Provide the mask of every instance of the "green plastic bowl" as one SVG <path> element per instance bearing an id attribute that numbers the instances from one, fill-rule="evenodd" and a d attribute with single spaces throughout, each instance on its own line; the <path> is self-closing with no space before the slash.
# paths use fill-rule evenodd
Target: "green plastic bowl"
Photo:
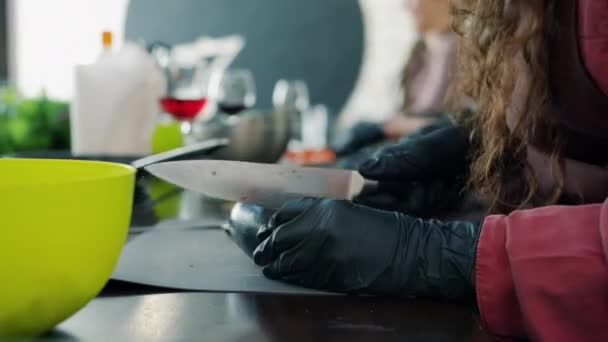
<path id="1" fill-rule="evenodd" d="M 98 294 L 110 277 L 126 239 L 132 208 L 132 200 L 136 169 L 125 165 L 100 162 L 64 160 L 0 159 L 0 285 L 0 340 L 22 337 L 33 337 L 46 332 L 79 310 Z"/>

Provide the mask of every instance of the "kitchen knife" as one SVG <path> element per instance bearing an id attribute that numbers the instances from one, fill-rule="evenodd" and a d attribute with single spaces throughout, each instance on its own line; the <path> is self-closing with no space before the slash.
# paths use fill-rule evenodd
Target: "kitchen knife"
<path id="1" fill-rule="evenodd" d="M 220 138 L 218 139 L 211 139 L 194 144 L 180 147 L 167 151 L 155 154 L 133 161 L 130 165 L 139 170 L 144 169 L 148 166 L 156 163 L 180 160 L 191 158 L 193 159 L 199 157 L 206 156 L 212 151 L 222 147 L 226 147 L 231 142 L 225 138 Z"/>
<path id="2" fill-rule="evenodd" d="M 145 167 L 146 171 L 164 180 L 184 188 L 204 194 L 210 197 L 239 202 L 254 204 L 269 208 L 280 208 L 287 200 L 303 197 L 316 197 L 351 200 L 364 191 L 370 191 L 376 186 L 376 182 L 365 180 L 358 172 L 349 170 L 318 168 L 299 167 L 271 164 L 263 164 L 231 161 L 209 160 L 194 160 L 159 163 Z"/>

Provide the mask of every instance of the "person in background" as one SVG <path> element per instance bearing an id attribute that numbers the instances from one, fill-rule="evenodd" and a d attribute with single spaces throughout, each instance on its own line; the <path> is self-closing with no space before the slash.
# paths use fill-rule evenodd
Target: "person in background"
<path id="1" fill-rule="evenodd" d="M 334 142 L 332 148 L 338 156 L 344 156 L 356 152 L 362 148 L 379 142 L 383 140 L 396 140 L 413 132 L 433 122 L 445 112 L 444 100 L 448 88 L 450 75 L 453 69 L 456 52 L 455 36 L 451 29 L 450 23 L 449 0 L 405 0 L 405 5 L 414 15 L 420 37 L 419 41 L 415 44 L 410 57 L 402 72 L 401 79 L 401 87 L 404 93 L 404 99 L 401 112 L 383 123 L 362 122 L 358 123 Z"/>
<path id="2" fill-rule="evenodd" d="M 465 176 L 490 201 L 492 214 L 481 221 L 450 221 L 426 220 L 398 212 L 383 211 L 347 201 L 308 198 L 287 202 L 258 232 L 260 243 L 252 255 L 267 277 L 307 287 L 356 294 L 435 298 L 476 303 L 481 324 L 492 334 L 502 339 L 531 339 L 537 341 L 608 341 L 608 106 L 608 32 L 604 29 L 608 12 L 607 0 L 454 0 L 454 26 L 459 34 L 459 64 L 454 86 L 455 99 L 469 97 L 479 105 L 478 113 L 454 125 L 437 127 L 385 150 L 362 166 L 360 172 L 367 178 L 390 184 L 386 189 L 405 189 L 394 185 Z"/>

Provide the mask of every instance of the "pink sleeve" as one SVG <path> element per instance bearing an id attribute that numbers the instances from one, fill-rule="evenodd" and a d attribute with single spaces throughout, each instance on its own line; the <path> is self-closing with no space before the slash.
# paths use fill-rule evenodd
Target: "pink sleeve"
<path id="1" fill-rule="evenodd" d="M 484 223 L 477 252 L 476 281 L 477 296 L 482 324 L 493 335 L 505 338 L 529 338 L 540 341 L 608 341 L 608 201 L 604 204 L 570 207 L 556 206 L 516 212 L 507 217 L 503 216 L 489 216 Z"/>

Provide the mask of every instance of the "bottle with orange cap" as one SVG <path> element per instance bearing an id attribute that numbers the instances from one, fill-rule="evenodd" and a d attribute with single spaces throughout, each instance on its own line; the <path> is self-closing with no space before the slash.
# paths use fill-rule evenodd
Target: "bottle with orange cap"
<path id="1" fill-rule="evenodd" d="M 113 33 L 110 31 L 103 31 L 101 36 L 102 48 L 99 55 L 98 59 L 101 59 L 112 54 L 113 50 Z"/>

